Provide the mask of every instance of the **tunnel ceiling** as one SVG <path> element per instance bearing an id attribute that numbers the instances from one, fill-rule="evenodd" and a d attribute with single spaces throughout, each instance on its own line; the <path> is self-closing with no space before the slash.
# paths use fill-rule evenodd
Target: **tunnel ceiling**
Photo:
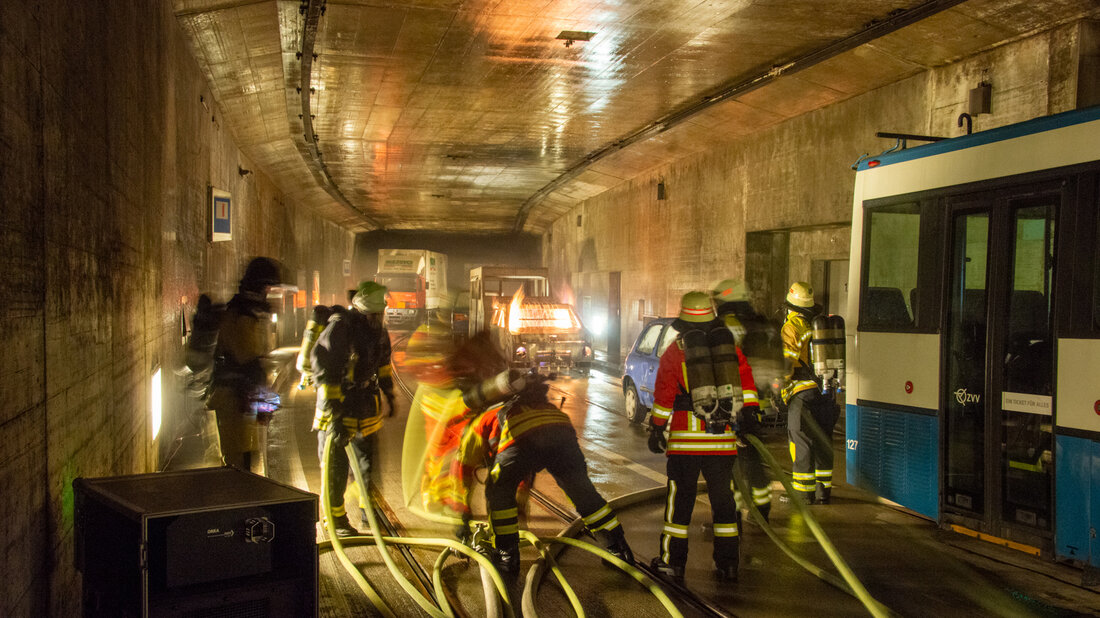
<path id="1" fill-rule="evenodd" d="M 654 0 L 506 0 L 280 1 L 174 0 L 174 10 L 219 105 L 220 123 L 232 130 L 244 155 L 284 192 L 349 230 L 396 229 L 470 232 L 541 231 L 578 202 L 685 155 L 745 137 L 787 119 L 1096 11 L 1096 0 Z"/>

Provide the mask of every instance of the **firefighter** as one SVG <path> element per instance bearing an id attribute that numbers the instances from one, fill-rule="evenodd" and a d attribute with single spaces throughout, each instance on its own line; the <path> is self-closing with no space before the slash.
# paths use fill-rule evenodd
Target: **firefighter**
<path id="1" fill-rule="evenodd" d="M 595 488 L 588 476 L 586 463 L 569 417 L 547 400 L 548 387 L 537 375 L 508 371 L 506 362 L 483 333 L 472 338 L 457 351 L 451 365 L 467 406 L 474 413 L 480 412 L 464 435 L 457 464 L 461 481 L 459 501 L 468 505 L 475 469 L 485 462 L 490 465 L 485 495 L 498 566 L 504 573 L 515 574 L 519 569 L 519 508 L 516 490 L 541 470 L 548 471 L 574 505 L 588 530 L 603 543 L 608 551 L 628 563 L 633 563 L 633 555 L 615 512 Z M 468 535 L 469 508 L 463 515 L 463 526 L 456 532 L 461 539 Z"/>
<path id="2" fill-rule="evenodd" d="M 648 446 L 653 453 L 667 452 L 667 495 L 663 530 L 660 539 L 659 555 L 651 563 L 652 568 L 677 581 L 683 580 L 688 550 L 688 533 L 700 472 L 707 483 L 713 517 L 714 536 L 713 557 L 716 567 L 715 575 L 722 581 L 736 582 L 739 563 L 739 537 L 738 514 L 731 486 L 732 470 L 737 454 L 737 439 L 732 425 L 736 423 L 734 414 L 742 415 L 755 412 L 734 409 L 721 416 L 702 418 L 695 413 L 696 407 L 693 394 L 705 384 L 688 384 L 689 354 L 696 358 L 695 344 L 685 344 L 690 334 L 704 333 L 707 341 L 726 341 L 737 353 L 731 358 L 724 358 L 723 363 L 737 363 L 733 369 L 741 387 L 753 394 L 745 398 L 745 407 L 755 408 L 755 386 L 751 370 L 744 356 L 733 344 L 733 338 L 723 322 L 717 320 L 710 297 L 702 292 L 689 292 L 682 297 L 680 314 L 674 324 L 679 335 L 661 357 L 654 387 L 654 402 Z"/>
<path id="3" fill-rule="evenodd" d="M 263 363 L 270 351 L 269 334 L 272 310 L 266 299 L 269 289 L 281 283 L 281 267 L 276 261 L 265 257 L 256 257 L 249 262 L 239 283 L 238 291 L 226 305 L 214 305 L 206 295 L 201 296 L 188 345 L 188 366 L 199 375 L 209 370 L 209 381 L 205 389 L 207 407 L 215 411 L 223 463 L 248 471 L 262 471 L 257 423 L 266 423 L 278 403 L 278 397 L 270 390 L 267 371 Z"/>
<path id="4" fill-rule="evenodd" d="M 364 281 L 357 289 L 352 301 L 353 309 L 348 311 L 334 311 L 311 351 L 311 364 L 318 390 L 316 411 L 313 428 L 318 434 L 318 453 L 322 466 L 329 465 L 328 505 L 334 519 L 334 533 L 340 537 L 359 535 L 357 530 L 349 522 L 344 504 L 344 492 L 347 484 L 349 464 L 344 446 L 351 443 L 356 456 L 356 463 L 365 480 L 369 480 L 371 469 L 378 447 L 377 433 L 383 425 L 383 397 L 387 403 L 388 416 L 393 416 L 396 411 L 394 399 L 391 360 L 391 345 L 388 333 L 382 324 L 382 314 L 386 305 L 386 288 L 372 281 Z M 333 434 L 336 448 L 332 450 L 330 462 L 323 461 L 324 445 L 329 433 Z"/>
<path id="5" fill-rule="evenodd" d="M 760 453 L 746 442 L 745 436 L 751 434 L 762 440 L 762 410 L 760 406 L 758 393 L 742 386 L 742 391 L 745 404 L 738 418 L 738 450 L 742 467 L 748 478 L 752 493 L 752 500 L 765 520 L 768 520 L 771 507 L 771 496 L 770 483 Z M 710 293 L 715 306 L 718 319 L 724 323 L 734 335 L 739 352 L 745 339 L 746 329 L 738 314 L 744 315 L 749 299 L 747 289 L 743 281 L 732 279 L 725 279 L 712 286 Z M 735 496 L 739 497 L 740 493 L 735 491 Z"/>
<path id="6" fill-rule="evenodd" d="M 421 507 L 430 512 L 440 512 L 454 492 L 451 465 L 456 454 L 463 431 L 469 420 L 464 414 L 466 410 L 447 365 L 455 350 L 450 321 L 454 295 L 446 292 L 439 294 L 439 306 L 429 311 L 428 320 L 419 326 L 410 337 L 403 366 L 413 374 L 418 383 L 406 428 L 403 456 L 403 470 L 419 470 L 419 493 Z M 407 504 L 412 504 L 414 478 L 403 478 Z"/>
<path id="7" fill-rule="evenodd" d="M 788 407 L 787 423 L 791 457 L 793 462 L 793 486 L 807 504 L 829 504 L 831 496 L 834 453 L 831 438 L 839 413 L 835 398 L 823 393 L 810 364 L 810 342 L 812 335 L 811 324 L 817 312 L 812 288 L 807 282 L 795 281 L 790 287 L 785 299 L 786 319 L 781 330 L 786 366 L 786 385 L 781 392 L 782 400 Z"/>

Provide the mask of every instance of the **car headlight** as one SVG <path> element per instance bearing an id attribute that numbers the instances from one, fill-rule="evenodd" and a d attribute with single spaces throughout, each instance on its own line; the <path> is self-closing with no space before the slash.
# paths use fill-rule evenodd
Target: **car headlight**
<path id="1" fill-rule="evenodd" d="M 527 349 L 523 346 L 518 346 L 515 350 L 515 358 L 525 358 L 527 353 Z"/>
<path id="2" fill-rule="evenodd" d="M 588 358 L 592 356 L 592 348 L 588 345 L 587 344 L 583 346 L 583 356 L 584 358 Z"/>

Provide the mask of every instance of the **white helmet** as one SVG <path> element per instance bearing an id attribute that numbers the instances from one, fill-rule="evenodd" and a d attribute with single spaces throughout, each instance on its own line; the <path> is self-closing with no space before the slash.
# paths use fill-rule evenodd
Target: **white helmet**
<path id="1" fill-rule="evenodd" d="M 786 303 L 794 307 L 805 308 L 812 308 L 814 305 L 814 293 L 810 284 L 802 281 L 797 281 L 792 283 L 786 296 Z"/>

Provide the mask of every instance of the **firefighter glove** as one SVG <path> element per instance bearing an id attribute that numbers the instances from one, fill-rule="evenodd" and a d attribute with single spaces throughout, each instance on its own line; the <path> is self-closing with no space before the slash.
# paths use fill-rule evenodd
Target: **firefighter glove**
<path id="1" fill-rule="evenodd" d="M 740 434 L 751 434 L 755 435 L 759 434 L 761 427 L 760 414 L 760 410 L 759 406 L 743 406 L 738 413 L 737 418 Z"/>
<path id="2" fill-rule="evenodd" d="M 659 454 L 664 453 L 667 447 L 667 440 L 662 427 L 651 426 L 648 441 L 648 447 L 651 452 Z"/>

